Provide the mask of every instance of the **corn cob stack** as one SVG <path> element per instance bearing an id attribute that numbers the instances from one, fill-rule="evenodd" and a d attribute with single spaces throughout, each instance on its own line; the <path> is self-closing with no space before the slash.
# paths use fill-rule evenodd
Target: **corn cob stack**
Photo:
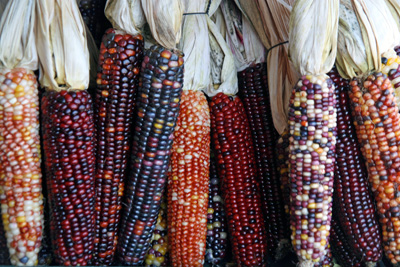
<path id="1" fill-rule="evenodd" d="M 2 220 L 0 220 L 0 265 L 10 265 L 9 257 L 9 253 L 7 245 L 7 240 L 6 238 Z"/>
<path id="2" fill-rule="evenodd" d="M 93 265 L 108 265 L 112 263 L 117 242 L 117 228 L 119 223 L 122 197 L 127 170 L 130 143 L 130 134 L 133 120 L 135 95 L 139 80 L 139 71 L 142 58 L 143 40 L 141 35 L 133 36 L 126 34 L 118 34 L 112 29 L 108 29 L 105 34 L 100 48 L 99 69 L 97 76 L 97 87 L 94 106 L 97 143 L 96 174 L 96 233 Z"/>
<path id="3" fill-rule="evenodd" d="M 179 111 L 180 98 L 182 90 L 183 76 L 183 56 L 179 51 L 173 52 L 160 46 L 155 45 L 145 51 L 141 71 L 141 75 L 136 102 L 137 116 L 134 127 L 131 163 L 131 171 L 127 180 L 123 210 L 117 246 L 118 258 L 122 263 L 132 265 L 141 265 L 147 252 L 156 223 L 163 193 L 166 183 L 168 166 L 170 158 L 173 139 L 173 134 Z"/>
<path id="4" fill-rule="evenodd" d="M 168 213 L 170 217 L 168 222 L 171 262 L 173 266 L 203 266 L 206 247 L 206 240 L 208 197 L 209 164 L 210 160 L 210 117 L 208 103 L 202 91 L 184 90 L 182 94 L 181 107 L 174 134 L 174 140 L 171 159 L 171 169 L 169 173 L 168 190 Z"/>
<path id="5" fill-rule="evenodd" d="M 289 161 L 288 163 L 289 157 L 289 133 L 286 129 L 279 138 L 277 142 L 276 149 L 276 153 L 278 156 L 278 170 L 280 174 L 281 190 L 283 195 L 284 205 L 286 215 L 290 215 L 290 197 L 289 174 Z"/>
<path id="6" fill-rule="evenodd" d="M 400 135 L 400 117 L 393 92 L 393 88 L 389 79 L 382 73 L 376 72 L 371 74 L 361 83 L 359 80 L 355 79 L 350 82 L 351 91 L 350 96 L 353 112 L 354 123 L 356 127 L 358 140 L 361 145 L 361 150 L 365 159 L 366 159 L 370 182 L 374 193 L 381 224 L 383 237 L 383 245 L 385 252 L 388 257 L 394 264 L 400 261 L 400 250 L 398 250 L 397 239 L 400 238 L 400 221 L 399 214 L 400 210 L 398 186 L 397 174 L 400 170 L 399 152 L 397 150 L 398 135 Z"/>
<path id="7" fill-rule="evenodd" d="M 398 107 L 400 104 L 400 56 L 396 55 L 396 52 L 393 50 L 387 51 L 389 52 L 384 53 L 381 59 L 382 66 L 381 70 L 383 74 L 384 74 L 389 78 L 391 82 L 396 96 L 396 102 Z"/>
<path id="8" fill-rule="evenodd" d="M 36 265 L 41 244 L 43 221 L 43 198 L 41 190 L 41 162 L 39 128 L 39 103 L 36 77 L 33 72 L 23 68 L 1 69 L 0 74 L 1 89 L 0 94 L 1 113 L 0 118 L 0 157 L 1 161 L 0 168 L 0 200 L 4 229 L 6 234 L 10 257 L 11 265 Z"/>
<path id="9" fill-rule="evenodd" d="M 257 178 L 257 172 L 252 140 L 247 138 L 251 133 L 242 102 L 238 97 L 233 98 L 223 93 L 218 93 L 212 100 L 210 104 L 211 118 L 212 139 L 216 154 L 217 161 L 218 175 L 221 179 L 223 196 L 227 217 L 227 221 L 230 232 L 234 257 L 239 266 L 260 266 L 265 264 L 267 252 L 266 233 L 262 213 L 261 200 Z"/>
<path id="10" fill-rule="evenodd" d="M 159 214 L 151 243 L 151 246 L 147 253 L 145 261 L 145 267 L 162 266 L 168 266 L 169 262 L 168 247 L 168 242 L 167 219 L 167 201 L 165 197 L 163 197 Z"/>
<path id="11" fill-rule="evenodd" d="M 227 258 L 228 252 L 228 236 L 227 229 L 226 218 L 223 200 L 220 190 L 220 179 L 218 178 L 216 166 L 214 157 L 212 157 L 210 161 L 209 193 L 208 196 L 209 196 L 207 220 L 206 254 L 205 259 L 207 263 L 211 264 L 216 265 L 220 264 L 223 260 Z"/>
<path id="12" fill-rule="evenodd" d="M 364 262 L 371 265 L 379 261 L 382 256 L 381 241 L 381 236 L 378 223 L 375 212 L 375 208 L 372 197 L 369 190 L 368 177 L 356 137 L 355 129 L 352 123 L 351 115 L 350 102 L 348 96 L 349 85 L 347 80 L 341 78 L 335 68 L 328 73 L 336 87 L 337 109 L 337 129 L 336 158 L 334 190 L 334 208 L 339 220 L 337 223 L 342 227 L 348 242 L 353 251 L 352 253 Z"/>
<path id="13" fill-rule="evenodd" d="M 277 164 L 274 153 L 277 134 L 274 128 L 269 104 L 270 102 L 267 85 L 267 76 L 265 64 L 258 63 L 254 66 L 246 68 L 244 71 L 238 73 L 239 89 L 239 94 L 243 102 L 251 130 L 255 151 L 257 171 L 258 171 L 265 220 L 268 239 L 268 247 L 269 255 L 273 257 L 281 258 L 283 255 L 276 255 L 278 247 L 289 243 L 289 239 L 288 232 L 289 226 L 285 217 L 284 205 L 281 191 Z M 278 252 L 283 254 L 283 251 Z"/>

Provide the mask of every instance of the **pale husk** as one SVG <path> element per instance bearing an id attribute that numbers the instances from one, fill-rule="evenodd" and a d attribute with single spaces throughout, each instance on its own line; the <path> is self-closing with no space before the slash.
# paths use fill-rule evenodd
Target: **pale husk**
<path id="1" fill-rule="evenodd" d="M 226 40 L 234 56 L 236 68 L 238 72 L 243 70 L 255 64 L 265 62 L 265 49 L 257 34 L 248 20 L 245 16 L 242 16 L 240 11 L 232 1 L 223 1 L 221 4 L 221 8 L 227 29 L 226 34 Z"/>
<path id="2" fill-rule="evenodd" d="M 384 0 L 342 0 L 340 8 L 340 17 L 338 41 L 338 51 L 336 63 L 340 75 L 346 78 L 351 78 L 366 75 L 373 71 L 379 71 L 381 68 L 381 55 L 400 43 L 400 34 L 396 23 L 388 6 Z"/>
<path id="3" fill-rule="evenodd" d="M 385 0 L 394 19 L 397 25 L 399 32 L 400 30 L 400 1 L 396 0 Z"/>
<path id="4" fill-rule="evenodd" d="M 294 66 L 299 73 L 303 75 L 322 75 L 330 71 L 334 64 L 336 56 L 337 48 L 338 21 L 339 15 L 339 0 L 313 1 L 315 0 L 298 0 L 293 7 L 290 18 L 289 51 L 289 56 Z"/>
<path id="5" fill-rule="evenodd" d="M 182 37 L 178 45 L 178 49 L 184 53 L 185 71 L 183 90 L 208 91 L 212 86 L 210 76 L 210 48 L 206 15 L 189 15 L 184 17 L 182 33 Z M 189 0 L 185 0 L 185 12 L 188 13 L 205 11 L 207 4 L 209 0 L 199 0 L 195 1 Z"/>
<path id="6" fill-rule="evenodd" d="M 183 18 L 184 6 L 183 0 L 141 0 L 143 11 L 145 15 L 147 22 L 149 25 L 153 36 L 156 41 L 162 46 L 168 49 L 175 49 L 180 40 L 181 36 L 181 27 Z"/>
<path id="7" fill-rule="evenodd" d="M 35 41 L 34 26 L 36 18 L 35 9 L 36 1 L 32 0 L 14 0 L 8 2 L 4 9 L 4 13 L 1 18 L 0 23 L 0 68 L 4 68 L 11 69 L 19 67 L 25 68 L 31 70 L 36 70 L 38 67 L 38 60 Z"/>
<path id="8" fill-rule="evenodd" d="M 142 9 L 141 0 L 107 0 L 105 10 L 105 14 L 107 18 L 111 23 L 115 30 L 120 30 L 129 34 L 133 36 L 140 34 L 141 30 L 146 22 L 146 19 Z"/>
<path id="9" fill-rule="evenodd" d="M 212 1 L 210 9 L 209 15 L 213 17 L 214 21 L 207 16 L 207 23 L 209 32 L 209 36 L 211 57 L 211 75 L 213 86 L 204 92 L 211 97 L 221 92 L 230 95 L 235 95 L 238 91 L 238 87 L 237 74 L 233 55 L 221 32 L 226 28 L 221 10 L 217 11 L 221 1 L 222 0 Z"/>
<path id="10" fill-rule="evenodd" d="M 40 63 L 40 84 L 47 89 L 56 91 L 72 89 L 83 90 L 87 88 L 89 83 L 89 53 L 87 45 L 86 30 L 76 1 L 55 0 L 38 0 L 37 10 L 36 42 Z"/>

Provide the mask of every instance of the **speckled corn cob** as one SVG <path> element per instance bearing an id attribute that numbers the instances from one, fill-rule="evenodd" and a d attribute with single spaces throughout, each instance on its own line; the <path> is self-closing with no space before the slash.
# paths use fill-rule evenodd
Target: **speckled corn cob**
<path id="1" fill-rule="evenodd" d="M 183 80 L 183 55 L 178 51 L 170 51 L 158 45 L 155 45 L 145 51 L 141 70 L 141 74 L 136 103 L 136 119 L 134 127 L 131 161 L 130 167 L 131 171 L 127 178 L 123 204 L 123 209 L 119 233 L 117 249 L 118 258 L 121 263 L 129 265 L 141 265 L 149 248 L 161 204 L 161 199 L 166 185 L 167 175 L 174 135 L 173 135 L 179 111 Z"/>
<path id="2" fill-rule="evenodd" d="M 336 102 L 332 82 L 327 76 L 303 76 L 294 88 L 290 102 L 289 114 L 290 144 L 289 148 L 290 162 L 289 172 L 290 182 L 290 197 L 291 203 L 290 207 L 291 219 L 292 243 L 295 250 L 300 259 L 300 266 L 308 266 L 322 261 L 327 253 L 326 247 L 329 240 L 329 236 L 332 207 L 333 180 L 335 157 L 336 133 Z"/>
<path id="3" fill-rule="evenodd" d="M 175 136 L 172 151 L 168 183 L 168 233 L 170 252 L 171 264 L 176 267 L 181 266 L 203 266 L 206 247 L 206 239 L 209 180 L 210 148 L 210 116 L 208 103 L 203 92 L 199 91 L 184 90 L 182 94 L 181 103 L 181 107 L 174 134 Z"/>
<path id="4" fill-rule="evenodd" d="M 390 52 L 384 53 L 381 60 L 382 62 L 382 70 L 381 68 L 382 73 L 386 75 L 390 80 L 392 84 L 396 98 L 396 102 L 398 107 L 400 104 L 400 56 L 396 55 L 395 51 L 391 50 Z"/>
<path id="5" fill-rule="evenodd" d="M 41 162 L 39 128 L 39 101 L 36 77 L 33 72 L 22 68 L 12 70 L 4 69 L 0 70 L 0 190 L 1 213 L 12 265 L 36 265 L 38 261 L 38 255 L 41 245 L 43 225 L 43 201 L 41 181 Z"/>
<path id="6" fill-rule="evenodd" d="M 400 263 L 400 193 L 399 189 L 400 182 L 398 173 L 400 172 L 400 153 L 398 149 L 400 142 L 400 114 L 396 103 L 392 85 L 389 79 L 382 73 L 377 72 L 370 75 L 362 82 L 356 79 L 350 81 L 350 96 L 358 140 L 361 145 L 361 150 L 366 161 L 371 186 L 374 193 L 378 212 L 380 217 L 379 221 L 382 228 L 383 242 L 384 251 L 393 264 Z"/>

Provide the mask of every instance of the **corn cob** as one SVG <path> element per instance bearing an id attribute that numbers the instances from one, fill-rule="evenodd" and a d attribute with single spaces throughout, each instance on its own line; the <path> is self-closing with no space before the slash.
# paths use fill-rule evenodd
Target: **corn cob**
<path id="1" fill-rule="evenodd" d="M 79 9 L 81 13 L 83 19 L 90 31 L 93 35 L 96 33 L 96 22 L 97 4 L 95 0 L 80 0 L 79 5 Z"/>
<path id="2" fill-rule="evenodd" d="M 163 197 L 157 221 L 156 228 L 155 228 L 151 244 L 151 248 L 148 250 L 145 261 L 145 267 L 160 266 L 168 266 L 169 262 L 168 247 L 168 242 L 167 219 L 167 201 L 165 197 Z"/>
<path id="3" fill-rule="evenodd" d="M 0 198 L 3 223 L 8 245 L 11 263 L 13 265 L 36 265 L 41 244 L 43 221 L 43 200 L 41 184 L 41 162 L 39 128 L 39 104 L 37 82 L 34 73 L 23 68 L 17 68 L 12 70 L 4 69 L 0 70 L 0 160 Z"/>
<path id="4" fill-rule="evenodd" d="M 250 129 L 242 102 L 238 97 L 233 98 L 222 93 L 218 93 L 212 100 L 210 104 L 211 116 L 212 141 L 215 148 L 217 161 L 218 175 L 221 179 L 223 196 L 227 217 L 227 222 L 231 237 L 233 252 L 236 263 L 240 266 L 260 266 L 265 264 L 267 252 L 267 240 L 262 211 L 261 200 L 257 178 L 257 172 L 252 140 L 248 138 L 251 134 Z"/>
<path id="5" fill-rule="evenodd" d="M 174 134 L 174 140 L 171 158 L 171 169 L 169 173 L 168 188 L 168 210 L 169 218 L 168 223 L 170 246 L 170 252 L 171 262 L 173 266 L 203 266 L 206 247 L 206 239 L 209 180 L 210 144 L 210 119 L 208 103 L 202 91 L 184 90 L 182 94 L 181 107 Z"/>
<path id="6" fill-rule="evenodd" d="M 325 256 L 322 261 L 316 264 L 314 264 L 314 266 L 321 267 L 332 267 L 333 265 L 333 259 L 331 251 L 330 245 L 328 242 L 328 244 L 325 249 L 326 249 L 327 252 Z"/>
<path id="7" fill-rule="evenodd" d="M 123 192 L 129 153 L 129 141 L 133 117 L 135 93 L 139 80 L 139 71 L 142 58 L 143 41 L 140 35 L 134 37 L 128 34 L 116 34 L 113 29 L 109 29 L 105 34 L 100 48 L 99 69 L 97 76 L 97 88 L 94 107 L 97 143 L 96 174 L 96 233 L 93 265 L 108 265 L 112 263 L 117 242 L 117 229 L 120 216 L 121 200 Z"/>
<path id="8" fill-rule="evenodd" d="M 151 238 L 155 227 L 163 193 L 166 184 L 167 174 L 173 139 L 173 134 L 179 111 L 179 105 L 183 80 L 183 55 L 178 51 L 172 52 L 160 46 L 155 45 L 145 52 L 141 70 L 141 77 L 136 102 L 137 116 L 134 126 L 131 165 L 131 172 L 127 178 L 125 197 L 117 247 L 118 257 L 123 264 L 140 265 L 143 261 L 150 244 Z"/>
<path id="9" fill-rule="evenodd" d="M 362 155 L 359 149 L 354 126 L 352 123 L 350 104 L 348 94 L 349 85 L 347 80 L 341 78 L 336 70 L 332 69 L 328 74 L 334 83 L 336 88 L 337 110 L 337 129 L 336 160 L 334 186 L 334 196 L 333 194 L 334 206 L 338 215 L 340 225 L 345 233 L 349 244 L 353 251 L 352 253 L 365 262 L 377 262 L 382 257 L 381 240 L 380 232 L 372 196 L 369 190 L 368 177 Z"/>
<path id="10" fill-rule="evenodd" d="M 289 114 L 290 144 L 289 148 L 290 156 L 290 199 L 292 242 L 294 248 L 300 258 L 300 263 L 306 265 L 321 262 L 327 253 L 326 246 L 328 242 L 332 209 L 333 175 L 334 170 L 336 137 L 336 113 L 334 87 L 331 80 L 324 76 L 303 76 L 294 88 L 290 102 Z"/>
<path id="11" fill-rule="evenodd" d="M 391 51 L 384 53 L 381 59 L 382 65 L 381 71 L 384 74 L 389 78 L 391 82 L 396 96 L 396 102 L 398 107 L 400 104 L 400 56 L 396 55 L 395 51 L 391 49 Z"/>
<path id="12" fill-rule="evenodd" d="M 218 178 L 216 166 L 214 157 L 212 157 L 210 161 L 209 193 L 208 211 L 207 218 L 207 226 L 206 249 L 206 262 L 210 264 L 216 265 L 220 264 L 223 260 L 227 258 L 228 254 L 227 255 L 228 238 L 225 212 L 223 200 L 220 190 L 220 179 Z"/>
<path id="13" fill-rule="evenodd" d="M 88 92 L 80 90 L 47 91 L 44 95 L 42 101 L 43 140 L 46 163 L 46 177 L 48 181 L 47 187 L 49 192 L 52 243 L 55 256 L 56 263 L 63 265 L 86 265 L 90 263 L 94 246 L 95 222 L 95 188 L 94 184 L 95 168 L 95 133 L 93 116 L 92 101 Z"/>
<path id="14" fill-rule="evenodd" d="M 290 214 L 290 198 L 289 175 L 289 131 L 287 130 L 282 133 L 282 136 L 278 140 L 276 147 L 276 151 L 278 158 L 278 170 L 280 174 L 281 191 L 283 195 L 284 205 L 286 215 Z"/>
<path id="15" fill-rule="evenodd" d="M 7 245 L 7 240 L 6 238 L 2 220 L 0 220 L 0 265 L 10 265 L 9 257 L 9 253 Z"/>
<path id="16" fill-rule="evenodd" d="M 239 89 L 240 96 L 243 102 L 251 130 L 256 158 L 256 165 L 259 177 L 259 182 L 261 186 L 261 192 L 264 216 L 266 223 L 266 227 L 268 238 L 267 242 L 268 246 L 269 256 L 281 258 L 283 255 L 276 255 L 278 247 L 285 243 L 289 243 L 288 231 L 289 227 L 285 218 L 284 206 L 280 184 L 277 165 L 274 152 L 277 134 L 273 125 L 272 117 L 269 103 L 270 103 L 267 85 L 267 78 L 266 65 L 259 63 L 252 67 L 248 67 L 243 71 L 238 73 Z M 280 250 L 279 254 L 283 253 Z"/>
<path id="17" fill-rule="evenodd" d="M 385 252 L 388 257 L 394 264 L 400 262 L 400 253 L 398 240 L 400 240 L 400 201 L 399 182 L 397 178 L 400 168 L 400 159 L 398 149 L 398 144 L 400 137 L 400 116 L 390 80 L 382 73 L 377 72 L 370 75 L 361 83 L 359 80 L 355 79 L 350 82 L 350 96 L 358 140 L 361 145 L 361 151 L 367 163 L 370 184 L 374 193 L 378 211 L 380 216 L 380 224 L 382 228 L 383 242 L 383 247 Z"/>

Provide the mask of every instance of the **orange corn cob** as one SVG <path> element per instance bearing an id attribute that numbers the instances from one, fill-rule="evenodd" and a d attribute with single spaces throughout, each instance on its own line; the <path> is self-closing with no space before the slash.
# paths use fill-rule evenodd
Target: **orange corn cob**
<path id="1" fill-rule="evenodd" d="M 3 223 L 6 234 L 10 257 L 11 265 L 36 265 L 38 260 L 38 254 L 41 246 L 43 221 L 43 200 L 41 182 L 41 162 L 39 128 L 39 105 L 37 81 L 33 72 L 22 68 L 17 68 L 12 70 L 4 69 L 0 71 L 0 198 Z"/>
<path id="2" fill-rule="evenodd" d="M 168 232 L 170 248 L 170 255 L 172 266 L 203 266 L 206 244 L 207 215 L 208 193 L 209 163 L 210 159 L 210 115 L 207 100 L 202 92 L 189 90 L 182 93 L 181 108 L 174 134 L 175 136 L 171 159 L 171 169 L 169 173 L 168 190 L 168 212 L 169 216 L 168 225 Z"/>

